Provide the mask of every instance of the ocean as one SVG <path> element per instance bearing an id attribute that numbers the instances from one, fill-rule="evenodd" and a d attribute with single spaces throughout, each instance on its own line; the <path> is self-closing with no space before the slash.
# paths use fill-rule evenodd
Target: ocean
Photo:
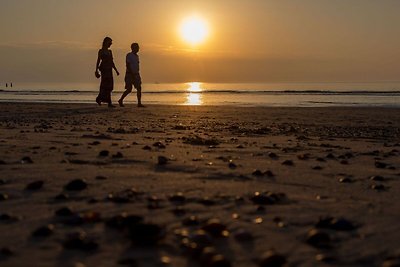
<path id="1" fill-rule="evenodd" d="M 363 106 L 400 107 L 400 82 L 352 83 L 345 82 L 325 83 L 207 83 L 192 82 L 188 83 L 163 83 L 143 84 L 142 103 L 148 104 L 183 105 L 221 105 L 303 107 L 346 106 Z M 13 84 L 13 87 L 6 87 L 4 82 L 0 86 L 0 102 L 38 102 L 61 103 L 94 103 L 98 92 L 98 83 L 79 84 L 75 83 L 66 84 L 58 83 Z M 123 91 L 123 84 L 116 82 L 112 96 L 114 102 L 116 103 Z M 126 98 L 125 104 L 136 103 L 136 93 L 134 92 Z"/>

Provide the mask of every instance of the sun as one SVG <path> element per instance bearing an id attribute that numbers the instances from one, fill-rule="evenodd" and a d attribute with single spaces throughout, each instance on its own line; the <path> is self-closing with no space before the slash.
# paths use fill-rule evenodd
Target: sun
<path id="1" fill-rule="evenodd" d="M 209 33 L 208 27 L 206 22 L 201 18 L 196 16 L 192 16 L 187 18 L 182 22 L 180 29 L 180 33 L 183 39 L 187 42 L 193 45 L 196 45 L 201 43 L 204 42 L 207 37 Z"/>

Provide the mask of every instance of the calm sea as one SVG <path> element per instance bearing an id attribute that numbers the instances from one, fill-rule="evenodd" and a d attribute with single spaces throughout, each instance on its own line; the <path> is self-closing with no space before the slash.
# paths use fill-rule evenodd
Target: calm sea
<path id="1" fill-rule="evenodd" d="M 343 82 L 331 83 L 205 83 L 191 82 L 193 83 L 163 84 L 144 84 L 142 100 L 144 104 L 191 105 L 226 105 L 249 106 L 296 106 L 314 107 L 321 106 L 371 106 L 400 107 L 400 82 L 358 83 L 347 83 Z M 95 99 L 98 92 L 98 83 L 84 84 L 13 84 L 13 87 L 6 87 L 4 82 L 0 86 L 0 102 L 42 102 L 65 103 L 95 103 Z M 123 84 L 116 84 L 112 99 L 116 102 L 123 90 Z M 134 93 L 126 98 L 126 104 L 136 102 L 136 94 Z"/>

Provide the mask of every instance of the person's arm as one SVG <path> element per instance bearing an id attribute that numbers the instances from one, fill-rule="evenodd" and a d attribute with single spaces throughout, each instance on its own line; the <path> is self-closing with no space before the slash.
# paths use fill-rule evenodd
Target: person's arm
<path id="1" fill-rule="evenodd" d="M 113 68 L 115 71 L 117 75 L 118 76 L 119 76 L 119 72 L 116 67 L 113 60 L 112 60 L 113 64 Z M 113 51 L 110 51 L 112 58 L 113 59 L 112 52 Z"/>
<path id="2" fill-rule="evenodd" d="M 100 63 L 100 54 L 101 50 L 99 50 L 98 53 L 97 62 L 96 63 L 95 76 L 97 77 L 99 75 L 98 71 Z"/>

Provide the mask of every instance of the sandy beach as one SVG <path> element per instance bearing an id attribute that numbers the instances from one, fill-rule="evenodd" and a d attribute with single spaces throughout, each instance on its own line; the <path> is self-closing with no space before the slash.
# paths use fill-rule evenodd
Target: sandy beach
<path id="1" fill-rule="evenodd" d="M 172 106 L 150 105 L 140 109 L 132 105 L 113 109 L 93 104 L 56 104 L 0 103 L 0 266 L 211 266 L 216 267 L 283 266 L 400 266 L 400 110 L 388 108 L 296 108 L 213 106 Z"/>

